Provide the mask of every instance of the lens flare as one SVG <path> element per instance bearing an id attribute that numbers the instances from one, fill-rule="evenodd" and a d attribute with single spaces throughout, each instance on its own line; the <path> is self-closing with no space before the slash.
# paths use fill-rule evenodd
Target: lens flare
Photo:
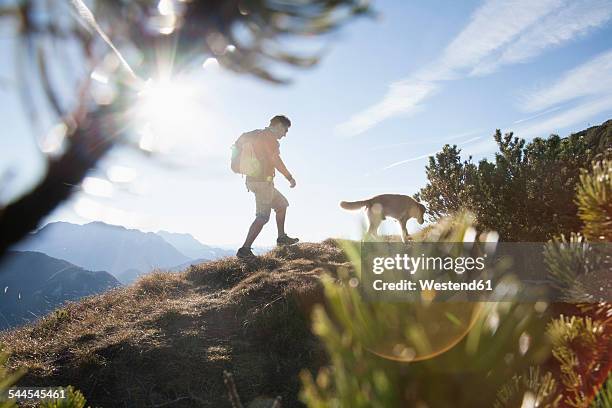
<path id="1" fill-rule="evenodd" d="M 428 305 L 415 305 L 411 314 L 402 316 L 397 325 L 389 325 L 387 333 L 387 340 L 368 345 L 367 349 L 374 354 L 387 359 L 402 362 L 412 362 L 430 359 L 447 351 L 463 340 L 473 326 L 482 310 L 482 304 L 474 302 L 455 302 L 451 303 L 432 303 Z"/>
<path id="2" fill-rule="evenodd" d="M 183 141 L 197 129 L 201 129 L 204 122 L 205 112 L 198 97 L 198 87 L 193 84 L 177 79 L 166 79 L 157 81 L 149 80 L 140 93 L 134 113 L 134 121 L 137 127 L 136 132 L 140 137 L 139 144 L 142 149 L 153 152 L 167 153 Z"/>

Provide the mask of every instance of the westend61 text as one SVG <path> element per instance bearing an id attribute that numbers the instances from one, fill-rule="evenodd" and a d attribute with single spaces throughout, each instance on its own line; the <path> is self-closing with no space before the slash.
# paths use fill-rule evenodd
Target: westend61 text
<path id="1" fill-rule="evenodd" d="M 423 291 L 425 290 L 444 291 L 492 291 L 493 289 L 491 280 L 475 280 L 468 282 L 454 282 L 450 281 L 444 282 L 440 282 L 433 280 L 419 280 L 419 289 Z M 373 283 L 374 290 L 379 291 L 413 291 L 417 290 L 417 282 L 406 280 L 402 280 L 398 282 L 385 282 L 382 280 L 375 280 Z"/>

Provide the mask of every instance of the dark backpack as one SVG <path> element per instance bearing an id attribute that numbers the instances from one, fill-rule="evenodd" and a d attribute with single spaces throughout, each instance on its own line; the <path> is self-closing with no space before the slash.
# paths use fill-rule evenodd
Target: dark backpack
<path id="1" fill-rule="evenodd" d="M 259 132 L 257 131 L 253 131 L 242 134 L 235 142 L 232 146 L 231 165 L 232 171 L 238 174 L 255 177 L 261 172 L 261 161 L 256 157 L 255 146 Z"/>

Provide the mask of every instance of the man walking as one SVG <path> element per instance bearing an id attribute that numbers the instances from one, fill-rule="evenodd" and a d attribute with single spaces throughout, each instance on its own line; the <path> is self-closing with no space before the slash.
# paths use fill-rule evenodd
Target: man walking
<path id="1" fill-rule="evenodd" d="M 289 182 L 292 189 L 296 186 L 296 181 L 288 170 L 280 157 L 279 142 L 287 133 L 291 123 L 287 116 L 277 115 L 272 118 L 268 127 L 243 134 L 236 143 L 237 145 L 249 143 L 255 156 L 256 165 L 254 170 L 246 177 L 246 184 L 248 191 L 253 192 L 255 196 L 256 206 L 256 217 L 250 227 L 243 245 L 237 252 L 236 256 L 241 259 L 251 259 L 255 257 L 251 249 L 252 244 L 260 233 L 263 227 L 270 219 L 271 209 L 275 210 L 278 234 L 277 245 L 289 245 L 297 243 L 300 239 L 287 236 L 284 229 L 286 210 L 289 204 L 287 200 L 274 186 L 275 169 L 279 171 Z"/>

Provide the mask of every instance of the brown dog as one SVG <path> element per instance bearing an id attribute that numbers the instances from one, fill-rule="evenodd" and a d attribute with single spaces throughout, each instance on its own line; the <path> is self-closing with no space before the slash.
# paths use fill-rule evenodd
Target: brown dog
<path id="1" fill-rule="evenodd" d="M 410 218 L 415 218 L 420 225 L 424 222 L 423 216 L 426 210 L 425 206 L 419 203 L 410 196 L 395 194 L 381 194 L 366 200 L 349 202 L 341 200 L 340 205 L 343 209 L 350 210 L 356 210 L 366 206 L 369 223 L 368 233 L 373 236 L 377 236 L 377 231 L 380 224 L 387 216 L 395 219 L 401 224 L 403 242 L 407 242 L 409 236 L 405 225 Z"/>

